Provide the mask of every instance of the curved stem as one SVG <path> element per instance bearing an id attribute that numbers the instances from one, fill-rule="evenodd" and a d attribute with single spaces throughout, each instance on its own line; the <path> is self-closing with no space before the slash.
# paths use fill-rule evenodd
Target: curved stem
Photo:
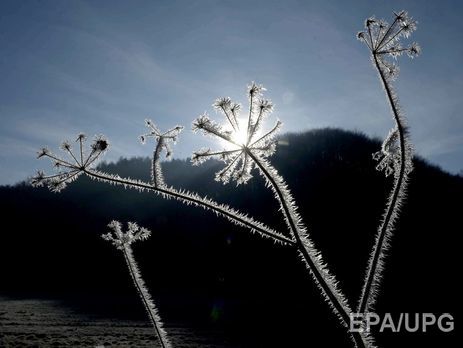
<path id="1" fill-rule="evenodd" d="M 209 199 L 204 198 L 196 194 L 192 193 L 178 191 L 170 187 L 155 187 L 146 183 L 129 179 L 115 177 L 99 172 L 93 170 L 85 169 L 83 173 L 94 179 L 100 180 L 111 183 L 140 190 L 147 190 L 168 197 L 177 199 L 183 203 L 196 205 L 212 211 L 219 215 L 223 216 L 238 225 L 246 227 L 251 230 L 259 233 L 264 236 L 269 237 L 275 241 L 285 244 L 294 245 L 294 241 L 287 237 L 267 227 L 263 224 L 225 205 L 217 203 Z"/>
<path id="2" fill-rule="evenodd" d="M 151 183 L 156 187 L 164 186 L 165 185 L 161 169 L 160 158 L 161 152 L 163 148 L 165 140 L 164 140 L 163 136 L 160 136 L 154 151 L 153 154 L 152 164 L 151 171 Z"/>
<path id="3" fill-rule="evenodd" d="M 274 169 L 262 161 L 249 150 L 246 150 L 248 154 L 256 164 L 276 195 L 282 209 L 283 214 L 287 222 L 295 241 L 296 247 L 306 263 L 316 282 L 328 300 L 333 309 L 338 313 L 342 323 L 345 327 L 349 327 L 351 318 L 352 311 L 348 306 L 346 302 L 342 300 L 343 296 L 338 290 L 334 288 L 334 280 L 329 283 L 325 278 L 327 273 L 327 269 L 321 269 L 319 262 L 315 260 L 308 250 L 303 240 L 302 232 L 297 219 L 297 214 L 292 206 L 289 201 L 288 203 L 290 192 L 283 192 L 282 185 L 285 185 L 281 178 L 277 181 L 271 173 Z M 361 333 L 357 332 L 350 332 L 351 335 L 357 347 L 367 347 L 368 345 Z"/>
<path id="4" fill-rule="evenodd" d="M 394 120 L 396 124 L 399 136 L 400 156 L 400 167 L 398 175 L 396 175 L 394 185 L 387 205 L 385 214 L 377 235 L 374 247 L 369 262 L 367 273 L 358 308 L 359 313 L 367 312 L 374 301 L 374 292 L 375 282 L 379 281 L 382 263 L 382 259 L 384 255 L 384 250 L 387 246 L 387 241 L 391 232 L 394 217 L 397 212 L 400 201 L 400 195 L 405 189 L 406 182 L 405 178 L 406 174 L 406 162 L 405 131 L 404 126 L 402 123 L 398 107 L 395 100 L 392 89 L 379 63 L 377 56 L 373 54 L 375 67 L 379 75 L 393 114 Z"/>

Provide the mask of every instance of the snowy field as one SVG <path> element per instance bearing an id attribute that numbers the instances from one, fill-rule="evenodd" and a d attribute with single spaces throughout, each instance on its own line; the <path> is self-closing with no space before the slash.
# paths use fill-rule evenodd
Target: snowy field
<path id="1" fill-rule="evenodd" d="M 152 329 L 147 321 L 126 320 L 122 321 L 100 316 L 88 316 L 66 307 L 56 301 L 29 299 L 14 300 L 0 297 L 0 347 L 141 347 L 157 347 L 157 341 Z M 214 347 L 227 348 L 233 347 L 223 342 L 223 334 L 209 330 L 180 327 L 172 327 L 166 322 L 166 328 L 174 347 L 194 348 L 192 347 L 210 348 Z"/>

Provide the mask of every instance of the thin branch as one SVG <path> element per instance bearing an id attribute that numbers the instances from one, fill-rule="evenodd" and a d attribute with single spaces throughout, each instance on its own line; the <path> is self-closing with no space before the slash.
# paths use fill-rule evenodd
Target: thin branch
<path id="1" fill-rule="evenodd" d="M 391 86 L 383 71 L 376 55 L 374 55 L 374 63 L 377 70 L 389 103 L 397 129 L 400 151 L 400 167 L 399 171 L 395 177 L 394 185 L 388 201 L 385 213 L 377 234 L 374 247 L 370 257 L 365 280 L 358 306 L 358 313 L 368 312 L 372 307 L 376 299 L 377 288 L 380 282 L 385 254 L 392 232 L 394 223 L 397 218 L 400 204 L 405 195 L 407 183 L 407 162 L 412 160 L 407 158 L 406 137 L 406 133 L 401 115 Z"/>
<path id="2" fill-rule="evenodd" d="M 280 233 L 266 226 L 262 223 L 235 210 L 226 205 L 217 203 L 207 198 L 202 197 L 197 194 L 184 191 L 179 191 L 171 187 L 155 187 L 149 184 L 143 182 L 130 179 L 125 179 L 118 176 L 113 176 L 91 169 L 85 169 L 84 172 L 90 178 L 122 186 L 126 188 L 133 188 L 142 191 L 146 190 L 163 196 L 163 197 L 176 199 L 185 204 L 192 204 L 214 212 L 226 218 L 230 221 L 240 226 L 246 227 L 253 232 L 257 232 L 263 236 L 268 237 L 279 243 L 293 245 L 294 241 Z"/>
<path id="3" fill-rule="evenodd" d="M 83 157 L 84 159 L 83 152 L 83 145 L 82 138 L 80 135 L 78 139 L 79 140 L 80 146 L 80 159 L 81 157 L 80 165 L 83 166 L 84 162 Z"/>
<path id="4" fill-rule="evenodd" d="M 145 309 L 154 328 L 162 348 L 171 348 L 172 346 L 167 337 L 167 335 L 164 329 L 156 307 L 148 292 L 148 291 L 140 274 L 138 266 L 133 256 L 132 250 L 130 246 L 124 245 L 123 249 L 122 249 L 126 263 L 128 267 L 131 277 L 139 295 L 142 300 Z"/>

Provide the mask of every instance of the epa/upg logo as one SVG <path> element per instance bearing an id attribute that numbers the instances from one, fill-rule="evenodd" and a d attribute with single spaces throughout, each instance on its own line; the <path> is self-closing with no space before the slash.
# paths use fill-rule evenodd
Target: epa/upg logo
<path id="1" fill-rule="evenodd" d="M 385 313 L 383 317 L 375 313 L 352 313 L 350 316 L 350 321 L 349 332 L 369 332 L 372 326 L 379 326 L 379 332 L 383 332 L 387 331 L 394 332 L 427 332 L 429 327 L 437 326 L 438 329 L 443 332 L 450 332 L 454 330 L 454 319 L 452 315 L 448 313 L 437 315 L 433 313 L 401 313 L 395 321 L 391 314 L 392 313 Z"/>

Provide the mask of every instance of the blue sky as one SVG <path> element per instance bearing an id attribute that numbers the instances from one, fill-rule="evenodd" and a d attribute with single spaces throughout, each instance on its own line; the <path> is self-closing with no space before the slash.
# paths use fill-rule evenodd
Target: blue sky
<path id="1" fill-rule="evenodd" d="M 463 3 L 459 1 L 326 1 L 255 1 L 251 0 L 157 1 L 0 1 L 0 184 L 11 184 L 27 177 L 47 165 L 34 159 L 37 149 L 44 145 L 56 149 L 64 139 L 73 139 L 79 131 L 91 135 L 103 133 L 111 140 L 112 148 L 105 159 L 116 160 L 121 156 L 149 156 L 151 147 L 138 143 L 137 138 L 144 130 L 144 119 L 148 117 L 164 128 L 179 124 L 187 126 L 174 150 L 176 157 L 184 158 L 209 141 L 189 131 L 192 120 L 206 110 L 213 114 L 211 104 L 216 97 L 227 96 L 245 103 L 244 90 L 249 81 L 257 81 L 268 88 L 266 95 L 277 105 L 274 115 L 284 122 L 284 131 L 297 131 L 328 126 L 359 130 L 373 136 L 384 137 L 392 126 L 389 110 L 366 49 L 355 37 L 365 18 L 372 14 L 389 20 L 392 10 L 406 9 L 420 24 L 411 39 L 420 43 L 424 53 L 417 59 L 400 58 L 401 71 L 396 86 L 404 110 L 409 119 L 412 137 L 417 153 L 454 174 L 463 169 L 462 65 L 463 59 Z"/>

